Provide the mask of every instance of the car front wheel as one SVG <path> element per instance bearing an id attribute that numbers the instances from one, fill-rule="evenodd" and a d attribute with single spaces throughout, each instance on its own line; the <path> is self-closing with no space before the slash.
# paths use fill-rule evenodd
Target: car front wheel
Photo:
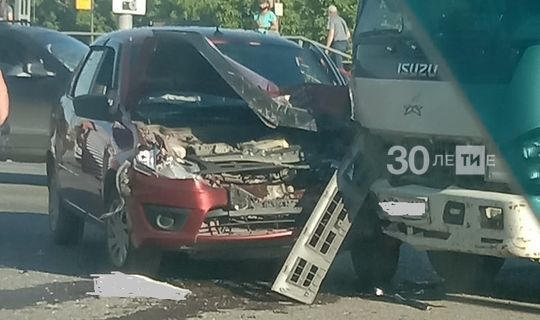
<path id="1" fill-rule="evenodd" d="M 150 276 L 157 274 L 161 260 L 161 252 L 157 250 L 138 248 L 134 247 L 131 238 L 132 228 L 129 213 L 125 206 L 106 220 L 107 251 L 111 265 L 114 269 L 124 272 L 131 273 L 138 273 Z M 117 210 L 121 203 L 119 198 L 115 197 L 110 203 L 108 207 L 110 212 Z"/>

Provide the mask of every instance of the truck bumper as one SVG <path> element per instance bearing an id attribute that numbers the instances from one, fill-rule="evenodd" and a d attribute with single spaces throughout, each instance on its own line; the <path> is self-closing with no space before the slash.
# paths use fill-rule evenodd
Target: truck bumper
<path id="1" fill-rule="evenodd" d="M 491 192 L 451 187 L 444 189 L 437 189 L 414 185 L 392 187 L 387 180 L 379 179 L 372 185 L 371 190 L 377 197 L 379 202 L 416 202 L 425 203 L 425 209 L 424 214 L 415 216 L 386 211 L 381 206 L 378 214 L 381 219 L 389 222 L 385 227 L 384 232 L 419 249 L 426 250 L 440 250 L 461 252 L 502 257 L 516 257 L 532 259 L 540 259 L 540 223 L 524 197 L 517 195 L 495 192 Z"/>

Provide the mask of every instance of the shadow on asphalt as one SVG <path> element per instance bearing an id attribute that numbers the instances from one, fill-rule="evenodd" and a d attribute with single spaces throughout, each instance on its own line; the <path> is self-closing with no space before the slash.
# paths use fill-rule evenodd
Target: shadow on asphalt
<path id="1" fill-rule="evenodd" d="M 46 214 L 34 213 L 18 213 L 0 212 L 0 267 L 15 268 L 21 272 L 34 271 L 88 278 L 91 273 L 109 273 L 103 231 L 87 222 L 84 240 L 80 246 L 57 246 L 53 244 L 48 231 L 48 218 Z M 170 254 L 165 257 L 158 278 L 169 282 L 183 288 L 188 288 L 197 294 L 196 304 L 214 303 L 216 308 L 243 306 L 253 309 L 279 308 L 292 303 L 288 299 L 275 294 L 270 291 L 271 284 L 280 266 L 276 261 L 204 261 L 190 260 L 179 254 Z M 510 261 L 503 269 L 493 286 L 474 290 L 468 289 L 450 289 L 439 286 L 427 288 L 405 285 L 395 288 L 405 297 L 428 301 L 443 299 L 462 303 L 487 306 L 493 308 L 507 309 L 530 313 L 540 313 L 540 307 L 519 305 L 485 298 L 490 297 L 520 302 L 540 303 L 540 266 L 519 261 Z M 355 282 L 350 280 L 354 277 L 348 256 L 341 256 L 334 265 L 317 299 L 318 304 L 332 303 L 341 297 L 360 297 L 370 300 L 370 296 L 357 292 Z M 12 308 L 37 302 L 38 294 L 26 293 L 25 289 L 10 291 L 0 291 L 0 301 L 11 301 L 8 305 Z M 52 295 L 51 299 L 77 299 L 87 288 L 89 281 L 85 280 L 71 289 L 64 289 L 69 284 L 58 284 L 60 291 L 68 290 L 65 296 L 61 293 Z M 13 298 L 3 298 L 9 296 L 24 296 L 26 300 L 17 301 Z M 31 289 L 40 292 L 47 289 L 38 286 Z M 406 276 L 394 281 L 399 285 Z M 407 263 L 417 263 L 412 260 Z"/>
<path id="2" fill-rule="evenodd" d="M 100 241 L 102 237 L 96 227 L 90 224 L 85 225 L 85 238 L 81 245 L 75 246 L 58 246 L 53 243 L 49 233 L 48 224 L 48 215 L 40 213 L 18 213 L 0 212 L 0 267 L 14 268 L 23 271 L 34 271 L 72 276 L 86 277 L 93 272 L 106 272 L 104 244 Z"/>
<path id="3" fill-rule="evenodd" d="M 0 184 L 17 184 L 26 185 L 43 186 L 47 186 L 47 176 L 39 174 L 30 174 L 8 173 L 0 173 Z"/>
<path id="4" fill-rule="evenodd" d="M 42 284 L 31 287 L 9 290 L 0 290 L 0 299 L 2 309 L 13 310 L 21 309 L 27 307 L 42 304 L 54 304 L 81 299 L 87 297 L 86 293 L 93 291 L 93 281 L 74 281 L 72 282 L 62 282 Z"/>
<path id="5" fill-rule="evenodd" d="M 421 299 L 430 300 L 446 300 L 487 306 L 495 308 L 508 309 L 513 309 L 518 308 L 519 311 L 527 312 L 540 313 L 540 269 L 540 265 L 523 260 L 513 259 L 508 259 L 503 268 L 493 282 L 480 285 L 463 285 L 458 286 L 452 283 L 448 283 L 428 288 L 406 284 L 401 287 L 411 293 L 423 293 L 418 295 Z M 517 306 L 507 301 L 514 302 L 520 302 L 538 304 L 538 307 Z M 508 300 L 502 302 L 491 299 Z"/>

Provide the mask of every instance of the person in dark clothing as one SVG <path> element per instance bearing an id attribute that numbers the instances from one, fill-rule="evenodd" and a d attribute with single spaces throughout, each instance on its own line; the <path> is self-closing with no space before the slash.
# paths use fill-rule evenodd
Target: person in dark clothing
<path id="1" fill-rule="evenodd" d="M 337 7 L 331 4 L 328 8 L 328 23 L 327 27 L 328 31 L 327 40 L 326 46 L 345 53 L 348 49 L 348 42 L 351 36 L 350 31 L 345 20 L 341 17 L 339 15 Z M 342 56 L 334 53 L 331 54 L 332 58 L 336 64 L 338 68 L 343 69 L 343 60 Z"/>

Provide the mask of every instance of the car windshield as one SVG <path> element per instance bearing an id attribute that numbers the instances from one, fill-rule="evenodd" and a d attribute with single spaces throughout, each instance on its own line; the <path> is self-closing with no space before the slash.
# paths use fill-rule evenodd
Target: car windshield
<path id="1" fill-rule="evenodd" d="M 241 113 L 247 113 L 250 117 L 255 116 L 247 105 L 200 52 L 193 45 L 178 37 L 173 33 L 164 33 L 157 36 L 133 52 L 134 66 L 129 73 L 130 92 L 128 96 L 128 104 L 133 106 L 134 113 L 136 120 L 152 123 L 175 125 L 197 121 L 210 122 L 231 121 Z"/>
<path id="2" fill-rule="evenodd" d="M 199 92 L 185 92 L 165 93 L 161 93 L 156 92 L 143 98 L 139 103 L 133 114 L 133 120 L 151 124 L 155 123 L 170 126 L 189 126 L 204 125 L 211 121 L 214 125 L 225 122 L 229 124 L 257 120 L 252 112 L 243 100 L 231 97 L 225 97 Z"/>
<path id="3" fill-rule="evenodd" d="M 34 35 L 34 39 L 71 72 L 75 69 L 88 50 L 88 46 L 81 42 L 71 37 L 51 32 L 40 32 Z"/>
<path id="4" fill-rule="evenodd" d="M 163 32 L 150 39 L 133 52 L 133 68 L 129 71 L 130 94 L 127 94 L 129 104 L 135 107 L 141 119 L 151 123 L 163 123 L 165 114 L 169 117 L 184 117 L 185 112 L 196 112 L 196 108 L 205 109 L 206 115 L 210 116 L 208 107 L 225 107 L 242 106 L 244 111 L 251 112 L 245 101 L 256 99 L 259 94 L 266 95 L 271 98 L 302 85 L 311 84 L 334 86 L 336 78 L 331 79 L 329 65 L 316 59 L 316 52 L 288 43 L 281 45 L 267 45 L 260 43 L 230 45 L 219 44 L 219 49 L 229 63 L 224 63 L 222 54 L 212 50 L 203 53 L 191 43 L 171 32 Z M 225 80 L 223 73 L 234 74 L 235 79 Z M 253 90 L 247 93 L 244 86 L 249 85 Z M 209 60 L 208 54 L 215 56 Z M 260 92 L 257 87 L 267 92 Z"/>
<path id="5" fill-rule="evenodd" d="M 274 83 L 281 88 L 286 88 L 309 83 L 314 83 L 332 85 L 333 82 L 328 73 L 325 62 L 318 60 L 314 52 L 294 46 L 290 46 L 267 44 L 258 42 L 238 43 L 216 42 L 216 45 L 222 53 Z"/>

